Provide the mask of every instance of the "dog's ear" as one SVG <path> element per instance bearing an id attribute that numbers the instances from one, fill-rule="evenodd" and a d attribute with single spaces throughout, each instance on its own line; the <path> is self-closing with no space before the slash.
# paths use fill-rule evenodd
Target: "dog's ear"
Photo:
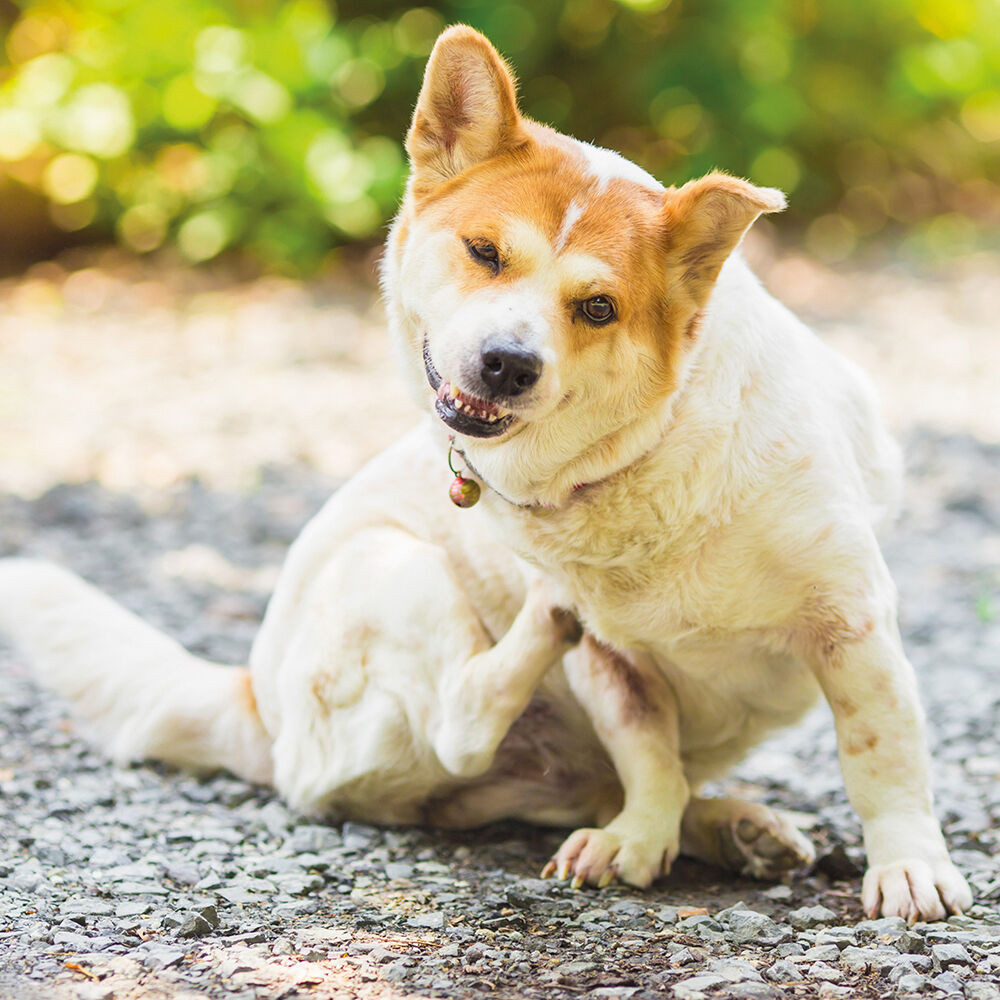
<path id="1" fill-rule="evenodd" d="M 686 291 L 700 308 L 707 299 L 724 262 L 741 241 L 746 231 L 760 214 L 780 211 L 786 207 L 785 195 L 777 189 L 756 187 L 748 182 L 716 171 L 667 193 L 663 210 L 668 250 L 668 268 L 677 271 Z"/>
<path id="2" fill-rule="evenodd" d="M 471 167 L 525 141 L 512 72 L 488 40 L 472 28 L 456 24 L 439 35 L 430 56 L 406 144 L 417 187 L 427 190 Z"/>

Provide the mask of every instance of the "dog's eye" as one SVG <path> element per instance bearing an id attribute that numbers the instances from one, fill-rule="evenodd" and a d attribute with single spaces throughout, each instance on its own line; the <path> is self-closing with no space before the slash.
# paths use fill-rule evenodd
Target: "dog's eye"
<path id="1" fill-rule="evenodd" d="M 606 324 L 616 317 L 616 305 L 608 296 L 598 295 L 582 302 L 580 308 L 586 319 L 595 324 Z"/>
<path id="2" fill-rule="evenodd" d="M 495 245 L 488 241 L 480 241 L 464 240 L 470 254 L 474 259 L 490 268 L 495 273 L 499 272 L 501 263 L 499 253 Z"/>

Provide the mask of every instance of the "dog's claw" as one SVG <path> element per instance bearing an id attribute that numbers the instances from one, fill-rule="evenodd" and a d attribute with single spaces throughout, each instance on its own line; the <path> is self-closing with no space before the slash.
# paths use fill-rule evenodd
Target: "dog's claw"
<path id="1" fill-rule="evenodd" d="M 552 877 L 556 872 L 556 863 L 554 860 L 550 860 L 544 867 L 541 872 L 540 876 L 543 880 Z"/>
<path id="2" fill-rule="evenodd" d="M 597 885 L 598 890 L 605 888 L 613 882 L 616 876 L 616 870 L 613 868 L 608 868 L 602 875 Z"/>
<path id="3" fill-rule="evenodd" d="M 559 866 L 556 878 L 561 881 L 565 881 L 569 876 L 571 868 L 571 862 L 565 861 Z"/>
<path id="4" fill-rule="evenodd" d="M 583 876 L 577 873 L 574 877 L 571 883 L 571 889 L 576 890 L 582 888 L 585 883 L 585 880 Z"/>

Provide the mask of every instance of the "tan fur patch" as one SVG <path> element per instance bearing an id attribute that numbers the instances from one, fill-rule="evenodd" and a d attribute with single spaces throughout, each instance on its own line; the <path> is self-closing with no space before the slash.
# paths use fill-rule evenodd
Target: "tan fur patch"
<path id="1" fill-rule="evenodd" d="M 591 656 L 592 665 L 600 669 L 612 692 L 618 698 L 621 722 L 628 723 L 653 713 L 656 707 L 651 699 L 647 680 L 631 661 L 624 655 L 596 639 L 591 634 L 586 634 L 583 640 Z"/>

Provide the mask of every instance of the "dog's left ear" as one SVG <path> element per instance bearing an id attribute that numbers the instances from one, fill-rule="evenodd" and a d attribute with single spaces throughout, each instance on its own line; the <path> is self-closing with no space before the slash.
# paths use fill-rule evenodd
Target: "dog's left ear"
<path id="1" fill-rule="evenodd" d="M 777 189 L 756 187 L 748 182 L 716 171 L 666 194 L 663 212 L 668 250 L 668 269 L 678 271 L 681 282 L 699 309 L 705 303 L 725 261 L 739 244 L 747 230 L 760 214 L 780 211 L 786 207 L 785 195 Z"/>
<path id="2" fill-rule="evenodd" d="M 504 61 L 486 38 L 470 27 L 456 24 L 439 36 L 430 56 L 411 126 L 405 143 L 412 165 L 416 187 L 427 191 L 476 164 L 523 143 L 526 139 L 517 105 L 514 78 Z"/>

